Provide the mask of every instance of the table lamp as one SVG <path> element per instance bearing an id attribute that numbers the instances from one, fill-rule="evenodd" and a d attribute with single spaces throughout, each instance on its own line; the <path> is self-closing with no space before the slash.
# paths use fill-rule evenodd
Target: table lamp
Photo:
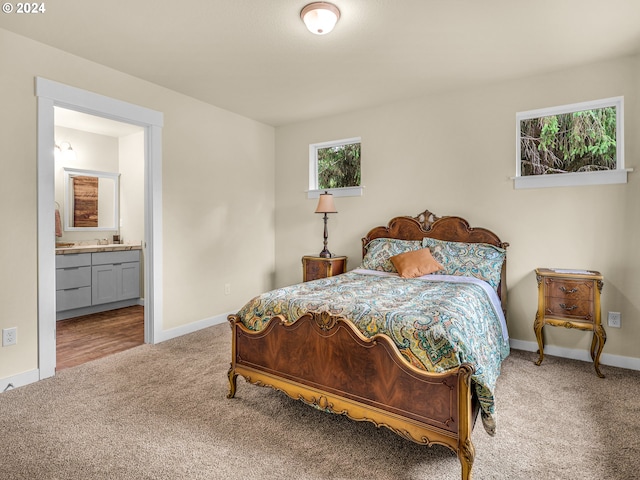
<path id="1" fill-rule="evenodd" d="M 329 258 L 333 255 L 329 251 L 327 247 L 328 237 L 327 223 L 328 217 L 328 213 L 338 213 L 334 205 L 333 199 L 333 195 L 325 191 L 325 193 L 319 195 L 319 201 L 315 213 L 324 213 L 324 247 L 318 256 L 325 258 Z"/>

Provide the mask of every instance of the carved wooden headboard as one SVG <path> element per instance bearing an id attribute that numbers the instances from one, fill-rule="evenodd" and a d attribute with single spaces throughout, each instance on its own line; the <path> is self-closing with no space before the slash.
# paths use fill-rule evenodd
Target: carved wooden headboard
<path id="1" fill-rule="evenodd" d="M 441 218 L 436 215 L 427 209 L 423 212 L 414 217 L 420 224 L 424 230 L 428 230 L 433 223 L 437 220 Z"/>
<path id="2" fill-rule="evenodd" d="M 502 242 L 496 234 L 486 228 L 476 227 L 471 227 L 465 219 L 455 216 L 438 217 L 427 209 L 415 217 L 407 216 L 396 217 L 390 220 L 387 226 L 378 226 L 369 231 L 366 236 L 362 238 L 362 250 L 363 258 L 366 253 L 366 245 L 375 238 L 392 238 L 406 240 L 420 240 L 425 237 L 435 238 L 440 240 L 473 243 L 486 243 L 505 249 L 510 245 L 506 242 Z M 497 292 L 501 300 L 503 309 L 506 313 L 507 288 L 506 283 L 506 257 L 501 270 L 501 279 Z"/>

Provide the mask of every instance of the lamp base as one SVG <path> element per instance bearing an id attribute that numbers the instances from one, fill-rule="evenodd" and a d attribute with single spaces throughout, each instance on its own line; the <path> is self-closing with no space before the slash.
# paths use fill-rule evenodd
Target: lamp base
<path id="1" fill-rule="evenodd" d="M 331 258 L 332 256 L 327 247 L 328 243 L 328 233 L 327 224 L 328 216 L 326 212 L 325 212 L 323 217 L 324 223 L 324 232 L 323 236 L 324 238 L 323 249 L 320 253 L 319 256 L 323 258 Z"/>

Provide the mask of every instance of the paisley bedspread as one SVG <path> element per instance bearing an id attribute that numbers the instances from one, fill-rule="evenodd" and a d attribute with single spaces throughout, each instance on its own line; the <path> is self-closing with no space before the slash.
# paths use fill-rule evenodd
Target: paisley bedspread
<path id="1" fill-rule="evenodd" d="M 273 315 L 283 314 L 289 320 L 297 319 L 309 311 L 326 311 L 349 318 L 367 338 L 382 332 L 390 337 L 408 362 L 419 368 L 434 372 L 442 372 L 466 362 L 476 366 L 472 380 L 480 402 L 482 417 L 488 432 L 494 421 L 495 406 L 494 394 L 501 363 L 509 354 L 508 336 L 499 301 L 492 288 L 485 282 L 467 277 L 436 275 L 407 279 L 392 274 L 359 269 L 340 275 L 277 289 L 254 298 L 237 313 L 246 328 L 257 331 L 264 328 Z"/>

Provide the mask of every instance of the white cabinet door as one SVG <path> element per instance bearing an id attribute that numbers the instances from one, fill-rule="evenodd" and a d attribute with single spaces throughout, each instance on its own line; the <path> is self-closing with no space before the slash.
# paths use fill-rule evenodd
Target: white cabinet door
<path id="1" fill-rule="evenodd" d="M 132 262 L 130 263 L 123 263 L 117 266 L 118 267 L 116 275 L 118 282 L 119 280 L 118 291 L 118 300 L 136 298 L 140 297 L 140 262 Z"/>
<path id="2" fill-rule="evenodd" d="M 92 266 L 92 304 L 94 305 L 118 301 L 117 278 L 118 272 L 115 265 L 109 264 Z"/>
<path id="3" fill-rule="evenodd" d="M 140 275 L 139 270 L 140 266 L 139 262 L 131 262 L 129 263 L 116 264 L 94 265 L 92 268 L 92 304 L 95 305 L 140 297 Z"/>

